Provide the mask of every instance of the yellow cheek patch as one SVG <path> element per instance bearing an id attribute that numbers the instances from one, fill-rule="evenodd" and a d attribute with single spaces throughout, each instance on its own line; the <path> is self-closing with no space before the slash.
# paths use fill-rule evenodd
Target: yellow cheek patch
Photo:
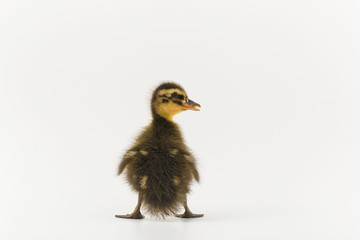
<path id="1" fill-rule="evenodd" d="M 162 116 L 167 119 L 171 120 L 173 116 L 183 111 L 181 106 L 170 101 L 170 102 L 164 104 L 160 104 L 156 110 L 157 110 L 158 114 Z"/>

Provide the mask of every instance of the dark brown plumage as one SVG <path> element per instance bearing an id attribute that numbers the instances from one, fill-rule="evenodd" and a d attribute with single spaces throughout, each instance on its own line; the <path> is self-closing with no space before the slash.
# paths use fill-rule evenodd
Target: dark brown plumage
<path id="1" fill-rule="evenodd" d="M 143 218 L 140 209 L 142 205 L 146 208 L 150 215 L 163 217 L 168 215 L 172 215 L 178 212 L 183 205 L 186 213 L 176 216 L 181 217 L 200 217 L 204 215 L 200 214 L 192 214 L 187 205 L 186 196 L 189 192 L 191 183 L 193 179 L 199 182 L 199 176 L 194 158 L 185 144 L 180 130 L 176 123 L 172 121 L 172 117 L 176 114 L 185 110 L 197 110 L 200 105 L 188 99 L 187 94 L 181 86 L 175 83 L 168 82 L 162 84 L 154 91 L 151 101 L 152 121 L 138 137 L 133 145 L 125 154 L 119 166 L 118 174 L 120 174 L 125 170 L 127 180 L 133 190 L 139 193 L 138 204 L 132 214 L 122 215 L 116 215 L 116 217 L 125 218 L 133 218 L 138 219 Z"/>

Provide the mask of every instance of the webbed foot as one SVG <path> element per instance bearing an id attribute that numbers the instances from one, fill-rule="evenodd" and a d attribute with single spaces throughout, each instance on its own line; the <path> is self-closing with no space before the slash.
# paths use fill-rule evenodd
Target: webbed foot
<path id="1" fill-rule="evenodd" d="M 203 214 L 196 214 L 186 211 L 182 214 L 179 214 L 175 215 L 176 217 L 183 218 L 197 218 L 202 217 L 205 215 Z"/>
<path id="2" fill-rule="evenodd" d="M 133 219 L 142 219 L 145 217 L 139 212 L 135 212 L 137 213 L 133 213 L 124 215 L 116 215 L 114 216 L 118 218 Z"/>

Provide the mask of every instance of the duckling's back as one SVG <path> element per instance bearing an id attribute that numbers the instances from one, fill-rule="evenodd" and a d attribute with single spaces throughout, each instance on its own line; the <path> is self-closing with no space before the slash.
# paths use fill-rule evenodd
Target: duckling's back
<path id="1" fill-rule="evenodd" d="M 119 175 L 125 168 L 127 180 L 133 189 L 139 193 L 142 198 L 144 206 L 151 215 L 162 216 L 171 215 L 178 211 L 184 202 L 186 195 L 189 191 L 190 184 L 193 178 L 198 181 L 199 177 L 196 167 L 195 160 L 184 143 L 180 130 L 176 124 L 165 119 L 158 121 L 153 121 L 139 137 L 134 145 L 124 156 L 119 168 Z"/>

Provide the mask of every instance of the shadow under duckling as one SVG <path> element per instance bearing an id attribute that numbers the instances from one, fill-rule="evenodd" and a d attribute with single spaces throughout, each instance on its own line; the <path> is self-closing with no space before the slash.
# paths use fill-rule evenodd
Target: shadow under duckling
<path id="1" fill-rule="evenodd" d="M 189 99 L 184 89 L 178 84 L 171 82 L 167 82 L 162 84 L 155 89 L 152 96 L 151 103 L 152 121 L 138 137 L 133 145 L 124 155 L 118 169 L 118 176 L 125 170 L 126 178 L 132 189 L 138 193 L 138 202 L 136 208 L 131 214 L 123 215 L 114 215 L 119 218 L 136 219 L 140 219 L 144 218 L 140 211 L 141 206 L 145 207 L 150 215 L 161 217 L 172 215 L 183 218 L 191 218 L 202 217 L 204 214 L 195 214 L 191 212 L 187 205 L 187 195 L 190 190 L 190 184 L 194 178 L 199 183 L 199 175 L 196 165 L 196 161 L 185 144 L 180 130 L 178 126 L 172 119 L 174 115 L 187 110 L 192 110 L 199 111 L 200 105 Z M 182 206 L 186 211 L 182 214 L 176 214 Z"/>

